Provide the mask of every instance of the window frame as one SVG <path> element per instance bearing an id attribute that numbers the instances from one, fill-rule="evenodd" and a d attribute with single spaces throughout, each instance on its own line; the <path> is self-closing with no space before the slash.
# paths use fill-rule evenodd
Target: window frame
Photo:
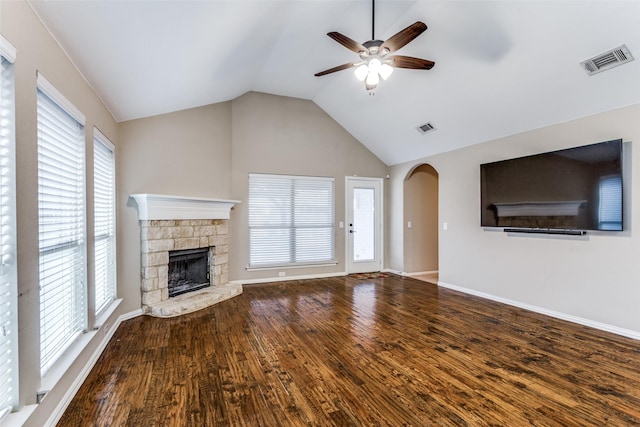
<path id="1" fill-rule="evenodd" d="M 0 421 L 18 406 L 18 305 L 16 203 L 15 118 L 15 69 L 16 49 L 0 34 L 0 160 L 0 175 L 2 179 L 0 183 L 0 218 L 3 225 L 0 229 L 1 244 L 0 248 L 0 303 L 2 307 L 0 314 Z"/>
<path id="2" fill-rule="evenodd" d="M 38 180 L 38 208 L 40 311 L 40 372 L 43 377 L 56 362 L 87 329 L 88 320 L 87 299 L 87 275 L 86 178 L 85 116 L 38 72 L 37 81 Z M 68 191 L 76 194 L 78 198 L 67 198 L 64 202 L 71 202 L 68 212 L 76 211 L 74 216 L 66 217 L 53 210 L 59 224 L 64 219 L 74 225 L 65 229 L 52 227 L 53 221 L 47 222 L 42 214 L 44 206 L 53 204 L 46 197 L 51 195 L 44 183 L 59 184 L 55 179 L 59 173 L 60 180 L 64 179 L 64 171 L 58 166 L 69 166 Z M 70 125 L 66 130 L 72 136 L 70 140 L 62 141 L 64 147 L 57 146 L 46 138 L 56 139 L 60 129 L 45 128 L 44 120 L 52 120 L 51 124 L 60 125 Z M 64 300 L 58 301 L 51 297 L 47 298 L 46 293 L 51 291 L 53 286 L 60 287 L 69 294 Z M 54 325 L 48 317 L 49 309 L 56 304 L 54 319 L 62 322 L 62 327 L 55 322 L 56 328 L 45 328 L 44 324 Z M 65 283 L 61 284 L 51 277 L 54 264 L 59 271 L 64 271 Z M 57 158 L 55 163 L 46 160 L 45 151 L 48 147 L 44 144 L 50 145 L 47 155 L 66 156 Z M 51 259 L 55 257 L 65 258 L 74 263 L 70 270 L 69 262 Z M 47 244 L 41 239 L 52 237 L 55 242 Z M 60 289 L 56 289 L 55 293 L 60 299 Z M 52 164 L 56 165 L 56 170 L 50 169 Z M 62 332 L 62 338 L 55 336 Z M 70 161 L 65 165 L 61 160 Z M 60 302 L 69 302 L 68 306 Z"/>
<path id="3" fill-rule="evenodd" d="M 94 213 L 94 312 L 96 317 L 101 316 L 117 296 L 116 233 L 116 181 L 115 146 L 104 134 L 94 127 L 94 190 L 93 195 Z M 102 147 L 108 151 L 110 158 L 108 164 L 103 164 L 103 171 L 109 175 L 105 178 L 110 178 L 111 182 L 103 182 L 104 186 L 109 186 L 108 193 L 102 203 L 108 203 L 109 215 L 107 229 L 107 234 L 97 234 L 100 220 L 98 205 L 98 186 L 102 187 L 98 164 L 99 159 L 98 152 Z M 101 267 L 98 263 L 102 260 L 99 256 L 99 244 L 106 241 L 107 249 L 106 266 Z M 99 275 L 101 271 L 104 271 L 106 283 L 102 284 Z M 106 296 L 99 305 L 99 292 Z"/>
<path id="4" fill-rule="evenodd" d="M 335 210 L 335 179 L 331 177 L 284 175 L 250 173 L 248 180 L 248 270 L 336 265 Z M 327 198 L 327 203 L 316 204 L 313 209 L 305 209 L 305 203 L 316 202 L 323 198 L 310 196 L 314 190 Z M 273 188 L 280 191 L 279 195 L 275 194 L 259 193 L 259 185 L 264 190 L 269 186 L 269 182 L 274 184 Z M 280 232 L 280 240 L 276 239 L 273 247 L 266 248 L 265 243 L 274 238 L 274 232 Z M 318 258 L 310 260 L 311 248 L 315 242 Z M 311 212 L 320 212 L 317 223 Z M 278 216 L 266 211 L 278 209 Z M 314 233 L 318 239 L 314 240 Z"/>

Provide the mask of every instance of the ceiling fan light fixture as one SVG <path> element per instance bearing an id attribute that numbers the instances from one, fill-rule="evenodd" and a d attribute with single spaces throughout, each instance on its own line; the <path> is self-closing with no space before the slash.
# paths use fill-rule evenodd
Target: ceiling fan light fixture
<path id="1" fill-rule="evenodd" d="M 359 81 L 364 81 L 368 75 L 369 71 L 367 64 L 365 63 L 366 64 L 362 64 L 355 69 L 354 73 L 356 77 Z"/>
<path id="2" fill-rule="evenodd" d="M 379 72 L 382 65 L 382 62 L 377 58 L 373 58 L 369 60 L 369 68 L 370 72 L 378 73 Z"/>
<path id="3" fill-rule="evenodd" d="M 393 71 L 393 67 L 388 64 L 384 63 L 383 63 L 380 68 L 379 73 L 380 77 L 384 80 L 387 80 L 390 75 L 391 75 Z"/>
<path id="4" fill-rule="evenodd" d="M 374 88 L 379 84 L 380 78 L 380 77 L 377 71 L 372 70 L 369 66 L 369 71 L 367 76 L 366 79 L 366 83 L 367 87 L 371 86 Z"/>

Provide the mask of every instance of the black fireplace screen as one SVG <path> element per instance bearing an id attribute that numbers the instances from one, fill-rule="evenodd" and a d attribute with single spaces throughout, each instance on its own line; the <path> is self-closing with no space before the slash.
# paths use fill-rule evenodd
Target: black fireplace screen
<path id="1" fill-rule="evenodd" d="M 174 251 L 169 252 L 168 283 L 168 289 L 169 297 L 173 297 L 182 294 L 204 288 L 210 286 L 209 248 L 202 248 L 198 249 L 193 249 Z"/>

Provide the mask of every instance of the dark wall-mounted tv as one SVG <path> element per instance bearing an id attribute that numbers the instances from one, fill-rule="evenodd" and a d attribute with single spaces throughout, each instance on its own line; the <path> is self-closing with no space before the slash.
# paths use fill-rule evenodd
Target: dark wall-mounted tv
<path id="1" fill-rule="evenodd" d="M 481 226 L 486 227 L 500 227 L 516 231 L 537 231 L 578 230 L 585 231 L 594 230 L 623 231 L 622 154 L 622 139 L 605 142 L 480 165 L 481 181 Z"/>

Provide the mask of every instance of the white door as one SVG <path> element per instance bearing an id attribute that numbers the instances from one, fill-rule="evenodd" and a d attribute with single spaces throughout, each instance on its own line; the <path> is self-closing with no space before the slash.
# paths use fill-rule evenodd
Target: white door
<path id="1" fill-rule="evenodd" d="M 382 213 L 382 179 L 376 178 L 346 177 L 347 209 L 347 223 L 345 228 L 347 239 L 347 273 L 375 272 L 382 270 Z"/>

